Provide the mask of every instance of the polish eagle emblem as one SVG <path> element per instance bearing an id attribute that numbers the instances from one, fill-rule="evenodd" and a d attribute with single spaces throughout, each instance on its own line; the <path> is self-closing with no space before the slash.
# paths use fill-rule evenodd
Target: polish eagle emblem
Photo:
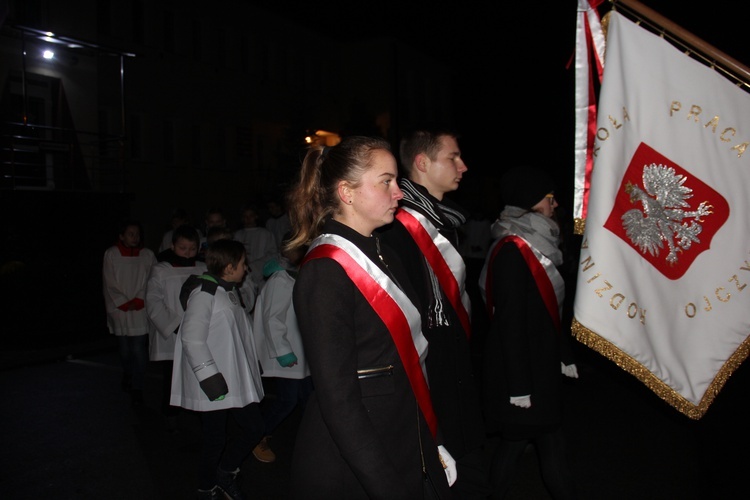
<path id="1" fill-rule="evenodd" d="M 667 247 L 666 261 L 672 266 L 677 262 L 679 253 L 690 248 L 693 243 L 700 243 L 699 235 L 703 229 L 704 218 L 712 214 L 713 206 L 704 201 L 700 203 L 696 209 L 692 210 L 688 200 L 693 197 L 693 190 L 686 186 L 687 176 L 676 173 L 674 168 L 659 164 L 644 165 L 642 176 L 643 188 L 630 182 L 625 185 L 625 190 L 632 204 L 640 204 L 639 208 L 630 209 L 620 217 L 627 237 L 643 254 L 647 252 L 656 257 Z"/>

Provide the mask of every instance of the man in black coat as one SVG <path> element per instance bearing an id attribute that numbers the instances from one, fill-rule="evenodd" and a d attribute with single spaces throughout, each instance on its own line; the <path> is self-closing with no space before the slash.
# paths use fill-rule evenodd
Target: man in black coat
<path id="1" fill-rule="evenodd" d="M 462 160 L 456 134 L 448 131 L 418 130 L 401 142 L 400 156 L 405 177 L 400 179 L 399 184 L 404 194 L 396 220 L 381 231 L 381 238 L 397 250 L 420 297 L 423 333 L 429 342 L 426 364 L 432 401 L 444 439 L 445 446 L 457 462 L 458 479 L 451 489 L 455 498 L 466 499 L 487 498 L 491 492 L 487 475 L 483 446 L 485 437 L 477 382 L 474 377 L 470 346 L 470 303 L 465 290 L 466 267 L 458 251 L 458 229 L 466 220 L 467 214 L 461 207 L 444 197 L 446 193 L 456 190 L 467 167 Z"/>

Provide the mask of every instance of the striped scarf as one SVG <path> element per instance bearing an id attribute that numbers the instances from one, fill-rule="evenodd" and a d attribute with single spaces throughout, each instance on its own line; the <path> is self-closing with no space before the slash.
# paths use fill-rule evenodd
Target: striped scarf
<path id="1" fill-rule="evenodd" d="M 463 209 L 451 200 L 444 198 L 441 202 L 430 194 L 424 187 L 405 178 L 399 179 L 399 185 L 404 194 L 401 204 L 420 212 L 437 228 L 439 232 L 449 240 L 454 247 L 458 248 L 459 242 L 457 229 L 467 221 L 468 215 Z M 450 325 L 442 299 L 442 292 L 437 278 L 428 262 L 423 258 L 424 265 L 428 273 L 430 284 L 430 294 L 426 328 Z"/>

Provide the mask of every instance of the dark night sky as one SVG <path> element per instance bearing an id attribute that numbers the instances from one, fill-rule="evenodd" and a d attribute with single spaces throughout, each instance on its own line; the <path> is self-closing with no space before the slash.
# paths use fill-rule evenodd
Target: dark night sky
<path id="1" fill-rule="evenodd" d="M 468 56 L 516 55 L 544 66 L 550 55 L 560 52 L 567 54 L 573 48 L 577 0 L 555 0 L 551 2 L 517 2 L 512 5 L 495 2 L 469 0 L 446 7 L 437 7 L 434 2 L 382 0 L 364 9 L 359 2 L 333 0 L 320 4 L 277 1 L 273 3 L 248 0 L 288 18 L 302 22 L 309 28 L 319 27 L 320 32 L 339 39 L 360 39 L 388 34 L 450 61 Z M 747 65 L 750 52 L 744 36 L 750 9 L 744 2 L 708 2 L 692 5 L 672 0 L 645 0 L 640 2 L 732 57 Z M 601 15 L 610 9 L 612 2 L 606 1 L 598 8 Z M 553 64 L 560 62 L 553 56 Z M 478 64 L 476 70 L 484 65 Z"/>
<path id="2" fill-rule="evenodd" d="M 314 3 L 263 2 L 260 6 L 301 22 L 331 37 L 345 40 L 390 35 L 444 60 L 451 68 L 448 77 L 453 79 L 456 125 L 463 134 L 462 146 L 469 159 L 492 168 L 495 163 L 501 166 L 511 162 L 558 163 L 572 169 L 574 72 L 565 68 L 574 51 L 577 0 L 558 0 L 551 2 L 498 2 L 476 1 L 453 2 L 446 7 L 435 2 L 383 0 L 369 3 L 333 1 Z M 750 8 L 740 2 L 706 2 L 695 4 L 670 0 L 646 0 L 642 3 L 742 63 L 750 64 L 745 36 Z M 608 1 L 598 11 L 603 14 L 612 6 Z"/>
<path id="3" fill-rule="evenodd" d="M 444 60 L 450 67 L 449 75 L 435 74 L 435 78 L 453 78 L 455 125 L 462 134 L 461 147 L 470 171 L 464 178 L 464 185 L 479 186 L 514 164 L 535 164 L 550 171 L 557 179 L 562 202 L 572 203 L 574 132 L 574 70 L 565 68 L 574 52 L 577 0 L 560 0 L 545 2 L 494 2 L 470 0 L 445 6 L 434 2 L 381 0 L 367 3 L 333 1 L 323 4 L 307 3 L 290 7 L 284 1 L 257 5 L 302 22 L 333 38 L 344 40 L 390 35 Z M 749 7 L 740 2 L 714 2 L 692 3 L 669 0 L 644 0 L 643 4 L 745 65 L 750 65 L 750 49 L 745 39 Z M 612 4 L 608 1 L 599 8 L 600 15 L 606 13 Z"/>

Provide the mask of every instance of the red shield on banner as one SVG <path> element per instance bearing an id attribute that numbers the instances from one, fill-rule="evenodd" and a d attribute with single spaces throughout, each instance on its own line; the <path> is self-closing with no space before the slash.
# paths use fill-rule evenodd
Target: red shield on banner
<path id="1" fill-rule="evenodd" d="M 607 229 L 622 239 L 667 278 L 675 280 L 683 276 L 700 253 L 709 249 L 713 237 L 729 218 L 729 205 L 725 198 L 701 180 L 649 146 L 641 142 L 633 156 L 618 189 L 614 205 L 605 225 Z"/>

